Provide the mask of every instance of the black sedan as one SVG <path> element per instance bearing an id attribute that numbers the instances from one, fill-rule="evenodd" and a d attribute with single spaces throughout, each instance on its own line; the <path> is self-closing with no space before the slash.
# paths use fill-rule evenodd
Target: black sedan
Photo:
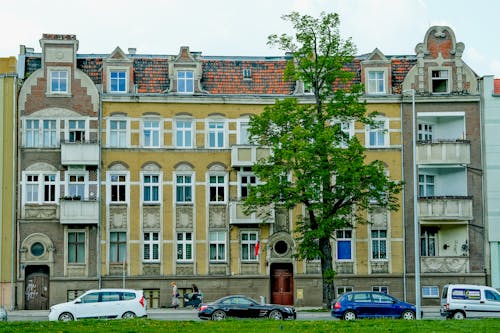
<path id="1" fill-rule="evenodd" d="M 276 320 L 292 319 L 296 319 L 296 311 L 292 306 L 288 306 L 269 304 L 261 304 L 254 300 L 246 296 L 240 295 L 233 295 L 231 296 L 227 296 L 210 303 L 205 303 L 200 305 L 198 315 L 199 319 L 212 320 L 222 320 L 227 317 L 242 318 L 268 318 Z"/>

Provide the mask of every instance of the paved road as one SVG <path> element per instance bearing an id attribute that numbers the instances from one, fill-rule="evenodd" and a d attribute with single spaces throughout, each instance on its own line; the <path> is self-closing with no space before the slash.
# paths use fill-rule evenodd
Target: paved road
<path id="1" fill-rule="evenodd" d="M 152 309 L 148 310 L 148 316 L 150 319 L 161 320 L 176 320 L 180 321 L 189 320 L 200 320 L 197 316 L 197 310 L 190 308 L 184 308 L 182 309 Z M 48 310 L 20 310 L 18 311 L 12 311 L 8 312 L 8 321 L 48 321 Z M 329 312 L 311 311 L 306 311 L 312 309 L 306 308 L 307 309 L 297 308 L 297 320 L 332 320 Z M 439 307 L 423 307 L 424 314 L 422 319 L 442 319 L 439 314 Z"/>

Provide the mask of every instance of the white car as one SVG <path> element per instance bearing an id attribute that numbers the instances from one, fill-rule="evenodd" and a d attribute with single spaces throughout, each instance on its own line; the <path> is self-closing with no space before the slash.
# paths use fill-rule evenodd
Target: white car
<path id="1" fill-rule="evenodd" d="M 147 317 L 147 304 L 142 290 L 124 289 L 100 289 L 96 290 L 89 290 L 79 297 L 72 301 L 51 306 L 50 311 L 48 316 L 50 321 L 69 321 L 87 318 L 107 318 L 111 319 L 118 318 L 124 318 Z"/>

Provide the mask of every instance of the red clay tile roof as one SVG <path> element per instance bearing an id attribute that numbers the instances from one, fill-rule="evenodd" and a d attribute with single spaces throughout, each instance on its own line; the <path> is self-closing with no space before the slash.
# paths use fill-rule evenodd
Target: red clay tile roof
<path id="1" fill-rule="evenodd" d="M 493 94 L 500 94 L 500 79 L 494 79 L 494 87 Z"/>

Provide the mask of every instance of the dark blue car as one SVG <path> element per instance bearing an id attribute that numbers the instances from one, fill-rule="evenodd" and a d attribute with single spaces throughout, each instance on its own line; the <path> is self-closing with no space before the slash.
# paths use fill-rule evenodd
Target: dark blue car
<path id="1" fill-rule="evenodd" d="M 382 292 L 360 291 L 358 292 L 348 292 L 340 296 L 332 303 L 331 314 L 334 317 L 346 320 L 353 320 L 357 318 L 400 318 L 408 320 L 416 319 L 416 307 L 412 304 L 401 301 L 394 297 Z"/>

